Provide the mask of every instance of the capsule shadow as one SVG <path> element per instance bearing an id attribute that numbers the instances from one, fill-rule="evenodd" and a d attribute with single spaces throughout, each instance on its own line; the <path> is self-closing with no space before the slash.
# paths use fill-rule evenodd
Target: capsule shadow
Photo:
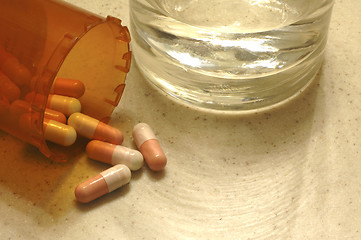
<path id="1" fill-rule="evenodd" d="M 132 176 L 131 174 L 131 181 L 135 181 L 139 180 L 142 176 L 144 171 L 144 166 L 138 170 L 134 171 L 131 172 Z"/>
<path id="2" fill-rule="evenodd" d="M 160 180 L 164 178 L 166 175 L 166 169 L 164 169 L 160 171 L 153 171 L 148 167 L 145 168 L 147 169 L 146 173 L 150 180 L 155 182 Z"/>

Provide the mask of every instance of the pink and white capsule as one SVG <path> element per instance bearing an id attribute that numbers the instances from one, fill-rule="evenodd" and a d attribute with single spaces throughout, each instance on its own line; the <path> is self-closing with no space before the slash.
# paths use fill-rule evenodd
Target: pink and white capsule
<path id="1" fill-rule="evenodd" d="M 127 166 L 130 170 L 134 171 L 140 169 L 143 165 L 144 160 L 142 155 L 139 151 L 135 150 L 119 145 L 115 145 L 110 143 L 104 142 L 97 140 L 92 140 L 87 144 L 86 151 L 87 155 L 91 158 L 95 160 L 99 161 L 113 165 L 119 164 L 123 164 Z"/>
<path id="2" fill-rule="evenodd" d="M 138 148 L 142 154 L 147 164 L 151 170 L 156 171 L 161 171 L 165 166 L 167 162 L 167 159 L 155 135 L 149 125 L 145 123 L 139 123 L 134 127 L 133 132 L 133 137 L 136 144 Z"/>
<path id="3" fill-rule="evenodd" d="M 121 131 L 96 119 L 81 113 L 73 113 L 68 119 L 68 125 L 74 127 L 78 134 L 85 137 L 89 139 L 93 139 L 107 142 L 119 145 L 123 142 L 123 135 Z"/>
<path id="4" fill-rule="evenodd" d="M 131 177 L 131 173 L 130 169 L 126 166 L 122 164 L 118 164 L 104 171 L 92 178 L 87 180 L 76 187 L 75 192 L 75 197 L 79 202 L 86 203 L 96 199 L 104 195 L 117 189 L 126 184 L 130 181 Z"/>

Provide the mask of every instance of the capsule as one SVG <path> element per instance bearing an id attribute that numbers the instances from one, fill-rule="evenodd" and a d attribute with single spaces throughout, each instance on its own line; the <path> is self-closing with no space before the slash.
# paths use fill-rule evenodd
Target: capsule
<path id="1" fill-rule="evenodd" d="M 85 87 L 83 83 L 84 82 L 78 81 L 80 80 L 61 78 L 57 78 L 54 82 L 52 87 L 50 91 L 50 93 L 58 95 L 61 95 L 75 98 L 79 98 L 83 95 L 85 91 Z"/>
<path id="2" fill-rule="evenodd" d="M 74 113 L 76 112 L 80 112 L 81 110 L 81 104 L 79 100 L 75 98 L 66 96 L 49 94 L 47 105 L 47 107 L 52 109 L 63 113 L 67 116 L 69 116 Z"/>
<path id="3" fill-rule="evenodd" d="M 34 92 L 34 91 L 26 94 L 24 100 L 30 104 L 41 106 L 43 103 L 43 102 L 47 100 L 47 96 L 45 94 L 37 93 Z"/>
<path id="4" fill-rule="evenodd" d="M 9 100 L 9 102 L 13 102 L 14 100 L 19 99 L 20 95 L 20 90 L 18 86 L 13 82 L 5 75 L 1 72 L 0 73 L 0 94 L 1 94 Z"/>
<path id="5" fill-rule="evenodd" d="M 126 166 L 122 164 L 118 164 L 104 171 L 92 178 L 87 180 L 76 187 L 75 192 L 75 196 L 78 201 L 82 203 L 87 203 L 96 199 L 126 184 L 130 181 L 131 177 L 131 173 L 130 169 Z"/>
<path id="6" fill-rule="evenodd" d="M 26 94 L 25 99 L 28 102 L 37 105 L 42 105 L 45 100 L 47 96 L 47 107 L 64 114 L 67 116 L 71 115 L 73 113 L 82 111 L 81 110 L 81 104 L 79 100 L 78 99 L 66 96 L 50 94 L 46 96 L 43 94 L 33 92 L 29 92 L 31 93 Z"/>
<path id="7" fill-rule="evenodd" d="M 87 138 L 92 139 L 109 142 L 110 143 L 120 145 L 123 141 L 123 135 L 121 131 L 96 119 L 81 113 L 73 113 L 68 119 L 68 125 L 74 127 L 78 134 Z"/>
<path id="8" fill-rule="evenodd" d="M 7 98 L 0 94 L 0 115 L 4 115 L 8 113 L 8 109 L 10 108 L 10 104 Z"/>
<path id="9" fill-rule="evenodd" d="M 122 164 L 126 165 L 130 170 L 134 171 L 140 169 L 143 165 L 144 160 L 142 155 L 139 151 L 135 150 L 119 145 L 115 145 L 110 143 L 104 142 L 97 140 L 92 140 L 87 144 L 86 151 L 87 155 L 91 158 L 98 161 L 113 165 Z"/>
<path id="10" fill-rule="evenodd" d="M 77 136 L 76 132 L 73 127 L 61 123 L 54 120 L 52 120 L 44 119 L 43 124 L 44 134 L 44 138 L 47 140 L 60 145 L 65 146 L 69 146 L 73 144 L 76 140 Z"/>
<path id="11" fill-rule="evenodd" d="M 136 144 L 138 148 L 142 154 L 147 164 L 151 170 L 157 171 L 161 171 L 166 165 L 167 159 L 163 151 L 150 126 L 144 123 L 139 123 L 134 127 L 133 132 L 133 137 Z"/>
<path id="12" fill-rule="evenodd" d="M 8 76 L 10 80 L 14 82 L 17 86 L 21 86 L 25 85 L 29 83 L 31 78 L 31 74 L 29 70 L 23 65 L 20 63 L 18 59 L 9 53 L 3 48 L 0 45 L 0 69 L 4 74 Z"/>
<path id="13" fill-rule="evenodd" d="M 11 103 L 10 108 L 9 114 L 12 119 L 14 120 L 18 120 L 22 114 L 27 113 L 28 113 L 31 111 L 31 107 L 29 103 L 27 101 L 19 100 L 15 100 L 15 101 Z"/>
<path id="14" fill-rule="evenodd" d="M 43 125 L 44 139 L 63 146 L 69 146 L 73 144 L 76 140 L 77 136 L 76 131 L 70 126 L 61 123 L 54 120 L 44 119 L 43 120 Z M 20 116 L 19 121 L 20 128 L 24 131 L 31 131 L 31 123 L 32 117 L 31 113 L 25 113 Z M 34 117 L 36 116 L 35 114 Z"/>
<path id="15" fill-rule="evenodd" d="M 44 119 L 53 120 L 54 120 L 63 124 L 66 124 L 66 117 L 63 113 L 47 108 L 46 108 L 44 112 Z"/>
<path id="16" fill-rule="evenodd" d="M 16 101 L 12 102 L 10 109 L 10 113 L 12 117 L 17 118 L 21 116 L 21 115 L 25 113 L 29 113 L 31 110 L 31 106 L 29 102 L 21 100 L 14 100 Z M 64 114 L 60 112 L 47 108 L 44 111 L 44 118 L 51 120 L 53 120 L 66 124 L 66 118 Z"/>

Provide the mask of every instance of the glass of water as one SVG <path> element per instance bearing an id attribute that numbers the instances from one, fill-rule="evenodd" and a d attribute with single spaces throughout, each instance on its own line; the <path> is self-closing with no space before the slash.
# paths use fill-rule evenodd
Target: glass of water
<path id="1" fill-rule="evenodd" d="M 296 95 L 310 83 L 320 68 L 327 39 L 327 34 L 334 0 L 130 0 L 131 31 L 133 42 L 132 48 L 136 62 L 140 70 L 146 78 L 157 87 L 175 98 L 199 107 L 216 110 L 241 111 L 257 109 L 271 106 L 284 101 Z"/>

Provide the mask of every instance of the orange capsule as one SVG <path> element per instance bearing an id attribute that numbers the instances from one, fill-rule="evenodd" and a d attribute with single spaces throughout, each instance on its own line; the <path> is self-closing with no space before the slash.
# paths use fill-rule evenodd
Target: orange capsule
<path id="1" fill-rule="evenodd" d="M 5 75 L 1 72 L 0 73 L 0 94 L 1 94 L 9 100 L 9 102 L 13 102 L 14 100 L 19 99 L 20 95 L 20 90 L 18 86 L 13 82 Z"/>
<path id="2" fill-rule="evenodd" d="M 143 165 L 144 160 L 142 155 L 139 151 L 135 150 L 122 146 L 96 140 L 92 140 L 87 144 L 86 148 L 86 152 L 89 157 L 95 160 L 99 161 L 113 165 L 119 164 L 123 164 L 127 166 L 130 170 L 134 171 L 140 169 Z"/>
<path id="3" fill-rule="evenodd" d="M 46 108 L 44 112 L 44 119 L 53 120 L 54 120 L 61 123 L 66 124 L 66 120 L 67 120 L 65 115 L 63 113 L 47 108 Z"/>
<path id="4" fill-rule="evenodd" d="M 11 121 L 18 121 L 23 114 L 28 113 L 28 115 L 31 111 L 31 106 L 29 102 L 22 100 L 15 100 L 15 101 L 11 103 L 9 110 L 9 118 L 13 120 Z"/>
<path id="5" fill-rule="evenodd" d="M 167 159 L 163 151 L 150 126 L 144 123 L 139 123 L 134 127 L 133 132 L 133 137 L 136 144 L 138 148 L 142 154 L 149 168 L 155 171 L 161 171 L 166 165 Z"/>
<path id="6" fill-rule="evenodd" d="M 8 113 L 8 108 L 9 110 L 10 106 L 9 102 L 7 98 L 0 94 L 0 115 L 4 115 L 4 114 Z"/>
<path id="7" fill-rule="evenodd" d="M 29 70 L 23 65 L 19 62 L 17 58 L 16 58 L 5 50 L 5 49 L 0 46 L 0 68 L 3 73 L 8 76 L 10 80 L 14 82 L 17 86 L 21 86 L 25 85 L 29 83 L 32 76 Z"/>
<path id="8" fill-rule="evenodd" d="M 20 116 L 24 113 L 28 113 L 31 111 L 31 107 L 29 102 L 21 100 L 15 100 L 11 105 L 10 110 L 10 114 L 15 118 Z M 63 113 L 47 108 L 44 111 L 44 118 L 51 120 L 53 120 L 66 124 L 66 117 Z"/>
<path id="9" fill-rule="evenodd" d="M 47 100 L 47 96 L 43 94 L 37 93 L 37 94 L 34 92 L 30 92 L 26 94 L 24 100 L 29 103 L 40 106 L 41 104 L 42 106 L 43 102 Z"/>
<path id="10" fill-rule="evenodd" d="M 85 181 L 77 186 L 74 193 L 76 198 L 79 202 L 86 203 L 96 199 L 108 193 L 113 191 L 129 182 L 131 178 L 131 173 L 128 167 L 122 164 L 118 164 L 104 171 L 92 178 Z"/>
<path id="11" fill-rule="evenodd" d="M 115 144 L 120 145 L 123 141 L 123 135 L 121 131 L 96 119 L 81 113 L 73 113 L 68 119 L 68 125 L 72 126 L 76 130 L 78 134 L 85 137 L 89 139 L 94 139 L 104 141 Z"/>
<path id="12" fill-rule="evenodd" d="M 85 87 L 83 83 L 84 82 L 78 81 L 80 80 L 61 78 L 57 78 L 54 82 L 52 87 L 50 91 L 50 93 L 58 95 L 61 95 L 70 97 L 79 98 L 83 95 L 85 91 Z"/>

